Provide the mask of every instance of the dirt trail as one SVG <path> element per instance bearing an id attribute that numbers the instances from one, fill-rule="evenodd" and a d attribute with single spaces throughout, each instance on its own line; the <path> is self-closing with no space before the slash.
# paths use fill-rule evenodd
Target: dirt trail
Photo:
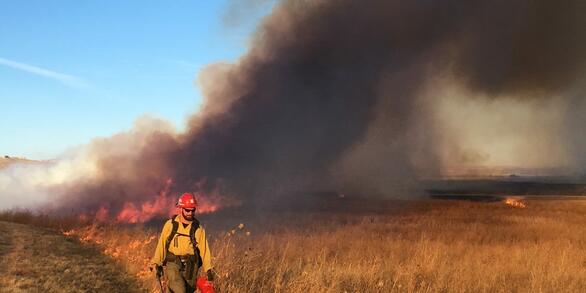
<path id="1" fill-rule="evenodd" d="M 25 225 L 0 221 L 0 292 L 133 292 L 145 292 L 139 286 L 136 280 L 131 277 L 114 261 L 93 248 L 81 245 L 75 240 L 46 229 Z"/>

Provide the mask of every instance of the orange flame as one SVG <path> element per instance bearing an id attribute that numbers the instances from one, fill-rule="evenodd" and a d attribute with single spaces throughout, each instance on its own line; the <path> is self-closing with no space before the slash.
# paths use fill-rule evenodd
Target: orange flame
<path id="1" fill-rule="evenodd" d="M 100 222 L 107 222 L 112 220 L 116 222 L 125 223 L 144 223 L 156 217 L 168 217 L 177 213 L 175 205 L 176 201 L 176 196 L 171 195 L 170 189 L 174 181 L 170 178 L 165 181 L 165 186 L 154 199 L 140 203 L 129 201 L 123 203 L 122 208 L 119 212 L 113 214 L 109 208 L 108 204 L 102 205 L 93 215 L 84 213 L 79 215 L 80 220 L 85 221 L 93 219 Z M 220 192 L 218 187 L 211 192 L 207 193 L 197 192 L 195 194 L 198 204 L 197 213 L 202 214 L 215 212 L 225 206 L 235 204 L 230 202 Z M 201 188 L 201 186 L 196 185 L 197 190 Z"/>
<path id="2" fill-rule="evenodd" d="M 526 208 L 526 206 L 520 199 L 510 198 L 506 198 L 504 201 L 504 203 L 510 206 L 517 208 Z"/>
<path id="3" fill-rule="evenodd" d="M 151 279 L 153 274 L 149 269 L 150 261 L 150 257 L 155 245 L 157 237 L 154 233 L 146 233 L 139 235 L 120 235 L 120 230 L 105 227 L 101 227 L 97 225 L 92 225 L 82 228 L 62 232 L 65 236 L 76 237 L 83 243 L 97 244 L 101 249 L 104 254 L 116 259 L 123 264 L 129 265 L 137 278 L 146 283 Z"/>
<path id="4" fill-rule="evenodd" d="M 77 237 L 81 242 L 94 244 L 101 248 L 103 253 L 116 259 L 132 269 L 133 273 L 146 284 L 151 284 L 153 274 L 149 269 L 151 256 L 156 244 L 157 235 L 151 231 L 136 232 L 122 231 L 115 223 L 136 223 L 145 222 L 158 216 L 163 216 L 167 217 L 177 212 L 175 204 L 177 197 L 170 192 L 173 179 L 165 180 L 165 186 L 156 197 L 142 203 L 129 201 L 125 202 L 119 212 L 113 212 L 110 208 L 108 203 L 104 203 L 95 213 L 83 213 L 79 215 L 80 220 L 89 221 L 94 220 L 94 223 L 82 228 L 62 232 L 65 236 Z M 238 202 L 223 196 L 218 188 L 208 193 L 198 192 L 194 193 L 198 203 L 197 214 L 203 214 L 217 211 L 223 207 L 239 204 Z M 194 188 L 201 190 L 200 185 Z"/>
<path id="5" fill-rule="evenodd" d="M 156 216 L 169 216 L 171 211 L 170 207 L 175 200 L 169 195 L 173 180 L 170 178 L 165 181 L 165 186 L 156 198 L 150 201 L 143 202 L 140 206 L 132 202 L 125 202 L 122 209 L 116 216 L 116 221 L 121 222 L 132 223 L 145 222 Z"/>

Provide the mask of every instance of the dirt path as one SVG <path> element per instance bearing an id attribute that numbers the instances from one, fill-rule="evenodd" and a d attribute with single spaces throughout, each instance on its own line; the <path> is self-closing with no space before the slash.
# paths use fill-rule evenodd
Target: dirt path
<path id="1" fill-rule="evenodd" d="M 82 245 L 75 240 L 59 234 L 53 231 L 31 226 L 0 221 L 0 292 L 125 292 L 143 292 L 138 286 L 137 282 L 125 273 L 123 269 L 113 261 L 96 250 Z"/>

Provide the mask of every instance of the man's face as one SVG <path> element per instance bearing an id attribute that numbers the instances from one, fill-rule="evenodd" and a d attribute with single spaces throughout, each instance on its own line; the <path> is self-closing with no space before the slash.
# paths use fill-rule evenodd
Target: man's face
<path id="1" fill-rule="evenodd" d="M 194 218 L 195 209 L 193 208 L 189 208 L 191 209 L 182 209 L 182 215 L 185 220 L 192 221 Z"/>

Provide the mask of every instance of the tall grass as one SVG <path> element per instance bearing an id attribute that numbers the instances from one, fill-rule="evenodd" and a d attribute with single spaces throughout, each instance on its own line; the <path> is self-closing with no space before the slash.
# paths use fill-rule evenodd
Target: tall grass
<path id="1" fill-rule="evenodd" d="M 301 224 L 251 237 L 239 235 L 214 242 L 217 256 L 215 260 L 223 277 L 218 285 L 225 292 L 533 292 L 586 292 L 586 203 L 576 202 L 531 202 L 528 209 L 516 209 L 497 203 L 488 204 L 472 203 L 424 203 L 398 215 L 321 216 L 312 217 L 312 221 L 295 220 Z"/>
<path id="2" fill-rule="evenodd" d="M 267 215 L 259 222 L 244 217 L 223 228 L 208 228 L 215 268 L 218 273 L 216 285 L 220 292 L 586 292 L 586 201 L 529 201 L 525 209 L 512 208 L 501 203 L 487 203 L 424 201 L 410 204 L 399 212 L 379 213 L 296 213 Z M 91 240 L 123 263 L 128 271 L 139 276 L 145 289 L 156 290 L 153 276 L 145 268 L 154 250 L 157 230 L 142 227 L 94 226 L 76 230 L 78 237 L 99 240 Z M 239 229 L 238 222 L 245 223 Z"/>

